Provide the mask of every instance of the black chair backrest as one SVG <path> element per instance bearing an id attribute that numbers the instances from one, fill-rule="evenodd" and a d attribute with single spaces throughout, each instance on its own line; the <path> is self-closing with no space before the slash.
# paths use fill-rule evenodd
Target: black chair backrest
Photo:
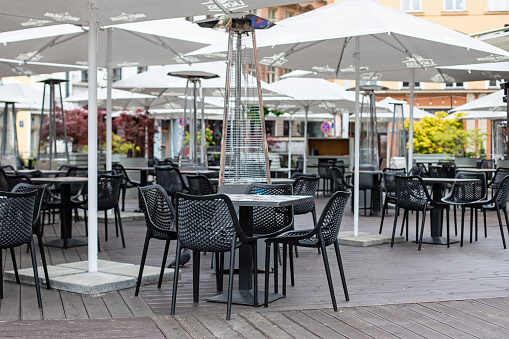
<path id="1" fill-rule="evenodd" d="M 2 216 L 0 219 L 0 249 L 16 247 L 29 242 L 33 233 L 33 225 L 34 213 L 36 194 L 36 190 L 24 193 L 0 192 L 0 215 Z"/>
<path id="2" fill-rule="evenodd" d="M 345 191 L 339 191 L 334 193 L 329 200 L 323 210 L 316 227 L 312 234 L 315 234 L 319 232 L 323 235 L 326 247 L 333 244 L 337 239 L 342 220 L 342 219 L 347 202 L 351 194 L 350 190 Z"/>
<path id="3" fill-rule="evenodd" d="M 17 184 L 22 183 L 32 184 L 31 178 L 25 175 L 6 175 L 6 177 L 8 184 L 8 190 L 11 191 Z"/>
<path id="4" fill-rule="evenodd" d="M 0 191 L 10 191 L 9 186 L 7 175 L 3 169 L 1 167 L 0 170 Z"/>
<path id="5" fill-rule="evenodd" d="M 449 194 L 455 201 L 462 202 L 471 202 L 479 200 L 486 199 L 487 193 L 486 173 L 462 172 L 458 172 L 455 178 L 462 179 L 478 179 L 478 181 L 474 182 L 465 183 L 455 182 Z"/>
<path id="6" fill-rule="evenodd" d="M 495 161 L 496 160 L 490 159 L 482 159 L 481 162 L 480 168 L 490 169 L 494 169 L 496 168 Z"/>
<path id="7" fill-rule="evenodd" d="M 507 200 L 509 199 L 509 176 L 506 176 L 500 183 L 493 197 L 493 201 L 499 209 L 503 209 L 505 208 L 507 204 Z"/>
<path id="8" fill-rule="evenodd" d="M 333 182 L 333 188 L 335 192 L 338 191 L 346 191 L 348 188 L 348 186 L 343 175 L 341 171 L 338 167 L 333 167 L 332 166 L 331 171 Z"/>
<path id="9" fill-rule="evenodd" d="M 396 203 L 398 207 L 408 210 L 419 211 L 424 211 L 428 204 L 431 200 L 429 193 L 421 177 L 415 176 L 411 176 L 405 177 L 396 175 L 395 178 L 397 202 Z"/>
<path id="10" fill-rule="evenodd" d="M 304 170 L 304 161 L 303 157 L 299 157 L 297 160 L 296 168 L 298 172 L 303 172 Z"/>
<path id="11" fill-rule="evenodd" d="M 186 188 L 183 178 L 179 170 L 171 165 L 165 166 L 155 166 L 156 179 L 156 183 L 162 186 L 166 190 L 167 194 L 173 198 L 175 197 L 176 193 L 181 192 Z"/>
<path id="12" fill-rule="evenodd" d="M 201 174 L 195 175 L 186 175 L 187 181 L 188 181 L 189 191 L 191 195 L 207 195 L 216 193 L 214 189 L 212 184 L 207 177 Z"/>
<path id="13" fill-rule="evenodd" d="M 454 178 L 456 175 L 456 170 L 457 168 L 455 163 L 451 161 L 452 162 L 444 162 L 442 165 L 443 168 L 448 178 Z"/>
<path id="14" fill-rule="evenodd" d="M 325 161 L 325 159 L 319 159 L 318 166 L 318 173 L 321 178 L 328 179 L 332 179 L 332 178 L 331 169 L 330 171 L 331 166 L 334 166 L 334 162 Z"/>
<path id="15" fill-rule="evenodd" d="M 0 166 L 0 168 L 6 171 L 11 171 L 15 172 L 17 170 L 11 165 L 2 165 L 4 166 Z"/>
<path id="16" fill-rule="evenodd" d="M 291 177 L 293 179 L 295 179 L 299 177 L 304 177 L 319 178 L 318 174 L 316 173 L 311 174 L 298 172 L 294 172 Z"/>
<path id="17" fill-rule="evenodd" d="M 181 193 L 177 193 L 176 200 L 176 223 L 178 237 L 182 248 L 187 248 L 191 250 L 210 252 L 218 252 L 230 250 L 234 239 L 239 236 L 241 240 L 245 238 L 244 234 L 241 229 L 235 210 L 228 196 L 222 194 L 218 194 L 203 196 L 190 195 Z"/>
<path id="18" fill-rule="evenodd" d="M 264 235 L 275 233 L 293 224 L 293 206 L 285 206 L 283 207 L 253 207 L 253 234 Z M 255 183 L 249 185 L 246 189 L 245 194 L 265 195 L 293 195 L 293 189 L 291 184 L 261 184 Z"/>
<path id="19" fill-rule="evenodd" d="M 33 228 L 38 227 L 39 222 L 40 218 L 40 213 L 42 206 L 44 200 L 47 192 L 47 185 L 38 185 L 23 183 L 18 183 L 12 190 L 12 192 L 19 193 L 24 193 L 36 191 L 34 206 L 33 219 Z"/>
<path id="20" fill-rule="evenodd" d="M 114 208 L 118 205 L 120 194 L 123 177 L 120 173 L 119 175 L 102 175 L 98 176 L 98 210 L 103 211 L 108 210 Z"/>
<path id="21" fill-rule="evenodd" d="M 408 173 L 408 176 L 422 176 L 423 173 L 421 168 L 414 164 Z M 429 176 L 429 173 L 428 174 Z"/>
<path id="22" fill-rule="evenodd" d="M 150 186 L 138 187 L 142 209 L 144 213 L 147 227 L 156 237 L 161 234 L 171 234 L 175 235 L 176 233 L 174 226 L 175 216 L 175 211 L 169 197 L 163 187 L 159 185 L 148 185 Z"/>
<path id="23" fill-rule="evenodd" d="M 509 175 L 509 168 L 500 167 L 496 169 L 495 173 L 491 182 L 493 189 L 497 189 L 497 188 L 504 178 Z"/>
<path id="24" fill-rule="evenodd" d="M 359 188 L 362 189 L 367 189 L 375 187 L 377 187 L 379 183 L 377 175 L 365 173 L 359 173 Z M 371 165 L 360 165 L 359 167 L 359 171 L 374 171 L 376 170 L 375 166 Z"/>
<path id="25" fill-rule="evenodd" d="M 299 177 L 292 183 L 293 191 L 293 195 L 311 195 L 316 197 L 316 193 L 318 188 L 319 181 L 319 177 Z M 315 207 L 315 201 L 294 205 L 294 215 L 305 214 L 313 211 Z"/>
<path id="26" fill-rule="evenodd" d="M 386 168 L 382 171 L 383 181 L 384 185 L 383 186 L 384 191 L 389 198 L 393 200 L 397 198 L 396 195 L 396 190 L 395 175 L 404 176 L 406 171 L 405 168 Z"/>
<path id="27" fill-rule="evenodd" d="M 87 168 L 72 167 L 68 169 L 66 176 L 81 177 L 88 177 L 88 168 Z M 84 183 L 72 183 L 74 184 L 70 184 L 70 188 L 71 196 L 75 196 L 81 193 L 86 194 L 88 185 Z"/>
<path id="28" fill-rule="evenodd" d="M 448 177 L 446 172 L 442 166 L 431 166 L 429 169 L 430 177 L 435 178 L 446 178 Z"/>
<path id="29" fill-rule="evenodd" d="M 23 172 L 23 175 L 25 175 L 31 178 L 40 178 L 44 177 L 44 174 L 39 170 L 30 170 L 32 171 L 27 171 Z"/>

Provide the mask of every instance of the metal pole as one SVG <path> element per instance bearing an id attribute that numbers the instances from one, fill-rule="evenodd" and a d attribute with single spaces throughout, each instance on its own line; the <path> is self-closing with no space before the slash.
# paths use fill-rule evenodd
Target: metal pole
<path id="1" fill-rule="evenodd" d="M 206 133 L 205 118 L 205 114 L 204 109 L 205 111 L 204 95 L 201 80 L 198 82 L 199 88 L 199 96 L 201 99 L 201 129 L 202 133 L 201 142 L 201 156 L 202 166 L 208 167 L 207 151 L 206 146 Z"/>
<path id="2" fill-rule="evenodd" d="M 291 163 L 292 153 L 291 149 L 292 143 L 292 121 L 293 115 L 290 115 L 289 124 L 289 132 L 288 151 L 288 178 L 291 178 Z"/>
<path id="3" fill-rule="evenodd" d="M 410 82 L 409 86 L 410 90 L 410 107 L 409 128 L 409 132 L 408 139 L 409 137 L 408 148 L 408 169 L 409 171 L 412 167 L 413 163 L 413 140 L 414 106 L 414 102 L 415 80 L 415 74 L 414 69 L 410 69 Z"/>
<path id="4" fill-rule="evenodd" d="M 89 86 L 88 90 L 89 94 L 88 99 L 88 229 L 88 272 L 97 272 L 98 268 L 98 249 L 97 208 L 98 201 L 97 154 L 97 49 L 97 35 L 96 8 L 90 8 L 90 14 L 88 38 L 88 63 L 89 61 L 88 76 Z"/>
<path id="5" fill-rule="evenodd" d="M 106 107 L 107 111 L 106 120 L 106 170 L 110 171 L 112 168 L 112 93 L 113 71 L 112 66 L 113 46 L 112 48 L 113 40 L 113 28 L 107 28 L 107 58 L 106 62 L 107 70 L 107 98 Z"/>
<path id="6" fill-rule="evenodd" d="M 359 71 L 360 63 L 360 37 L 356 36 L 355 39 L 355 69 L 356 73 L 355 88 L 355 120 L 354 157 L 354 197 L 353 195 L 354 203 L 354 236 L 358 236 L 359 210 L 359 178 L 360 180 L 359 172 L 360 160 L 359 162 L 360 138 L 360 113 L 359 106 L 360 84 L 360 69 Z"/>
<path id="7" fill-rule="evenodd" d="M 48 114 L 49 120 L 49 167 L 50 171 L 52 169 L 53 149 L 53 137 L 54 131 L 54 127 L 56 128 L 55 120 L 54 115 L 54 90 L 52 82 L 48 83 L 50 90 L 50 105 Z"/>
<path id="8" fill-rule="evenodd" d="M 62 92 L 61 88 L 61 84 L 59 81 L 59 87 L 60 99 L 62 114 L 63 129 L 65 145 L 65 149 L 67 161 L 69 164 L 69 156 L 68 145 L 66 127 L 65 112 L 64 110 Z"/>
<path id="9" fill-rule="evenodd" d="M 308 117 L 309 105 L 306 105 L 305 108 L 305 114 L 304 143 L 304 147 L 303 166 L 303 172 L 304 174 L 307 173 L 307 162 L 308 142 L 308 135 L 307 131 L 308 127 Z"/>
<path id="10" fill-rule="evenodd" d="M 41 112 L 40 120 L 39 135 L 38 152 L 36 162 L 40 161 L 40 156 L 42 139 L 41 139 L 43 127 L 43 123 L 44 109 L 45 98 L 46 84 L 44 84 L 43 91 L 42 105 Z"/>
<path id="11" fill-rule="evenodd" d="M 198 125 L 197 120 L 197 80 L 193 80 L 193 107 L 192 124 L 190 128 L 191 138 L 191 144 L 192 160 L 191 164 L 194 166 L 198 165 L 197 164 L 197 129 Z"/>
<path id="12" fill-rule="evenodd" d="M 6 101 L 5 103 L 3 115 L 3 119 L 2 138 L 2 144 L 1 155 L 4 156 L 5 156 L 6 151 L 7 139 L 7 134 L 8 114 L 8 104 Z"/>

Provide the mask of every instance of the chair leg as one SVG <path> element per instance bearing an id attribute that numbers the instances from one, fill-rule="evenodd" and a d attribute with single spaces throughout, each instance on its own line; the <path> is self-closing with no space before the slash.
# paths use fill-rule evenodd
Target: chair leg
<path id="1" fill-rule="evenodd" d="M 381 234 L 382 233 L 383 223 L 386 211 L 387 207 L 388 209 L 388 204 L 387 197 L 385 197 L 382 210 L 382 216 L 379 230 L 379 234 Z"/>
<path id="2" fill-rule="evenodd" d="M 282 280 L 283 278 L 282 285 L 282 292 L 285 297 L 286 297 L 286 292 L 287 272 L 287 256 L 288 246 L 285 242 L 283 245 L 283 266 L 282 270 L 283 275 Z"/>
<path id="3" fill-rule="evenodd" d="M 470 208 L 470 243 L 472 243 L 473 237 L 473 208 Z"/>
<path id="4" fill-rule="evenodd" d="M 125 211 L 125 200 L 126 192 L 126 188 L 124 185 L 122 188 L 122 211 Z"/>
<path id="5" fill-rule="evenodd" d="M 200 253 L 199 251 L 193 250 L 193 255 L 192 253 L 193 259 L 193 300 L 196 304 L 197 303 L 199 299 L 199 281 L 200 259 Z M 179 265 L 180 261 L 176 261 L 176 262 L 175 266 Z M 230 266 L 230 273 L 232 270 L 232 266 Z"/>
<path id="6" fill-rule="evenodd" d="M 125 248 L 125 241 L 123 229 L 120 213 L 120 211 L 118 205 L 116 205 L 114 210 L 115 210 L 117 216 L 120 232 L 121 239 L 123 248 Z"/>
<path id="7" fill-rule="evenodd" d="M 177 242 L 176 257 L 175 261 L 176 263 L 175 267 L 172 294 L 172 298 L 170 314 L 175 315 L 176 298 L 177 294 L 178 277 L 179 273 L 179 266 L 181 265 L 176 264 L 180 262 L 180 257 L 181 245 L 179 239 Z"/>
<path id="8" fill-rule="evenodd" d="M 487 229 L 486 214 L 486 210 L 483 209 L 482 211 L 483 211 L 484 226 L 485 238 L 487 238 Z"/>
<path id="9" fill-rule="evenodd" d="M 257 249 L 257 244 L 255 240 L 253 243 L 251 243 L 253 254 L 253 290 L 254 302 L 254 306 L 257 307 L 259 306 L 258 299 L 258 270 Z M 231 286 L 228 288 L 230 289 L 233 287 Z"/>
<path id="10" fill-rule="evenodd" d="M 340 256 L 339 242 L 336 240 L 334 243 L 335 250 L 338 264 L 341 278 L 345 297 L 347 302 L 348 300 L 349 302 L 349 296 L 347 287 L 346 278 L 344 272 L 344 268 L 342 263 L 341 254 Z"/>
<path id="11" fill-rule="evenodd" d="M 146 259 L 149 244 L 150 238 L 148 232 L 147 233 L 145 239 L 140 266 L 135 292 L 135 296 L 138 296 L 141 284 L 142 276 Z"/>
<path id="12" fill-rule="evenodd" d="M 39 308 L 42 308 L 42 301 L 41 297 L 39 281 L 37 267 L 37 263 L 34 245 L 33 238 L 32 236 L 30 239 L 30 250 L 32 259 L 32 263 L 34 275 L 34 279 L 36 288 L 36 292 L 38 303 Z"/>
<path id="13" fill-rule="evenodd" d="M 3 299 L 3 250 L 0 250 L 0 263 L 2 263 L 2 265 L 0 265 L 0 299 Z M 266 279 L 268 279 L 268 275 L 267 274 Z M 268 304 L 264 305 L 267 306 L 267 305 Z"/>
<path id="14" fill-rule="evenodd" d="M 509 232 L 509 220 L 507 210 L 506 208 L 503 208 L 504 213 L 506 222 L 506 226 L 508 230 L 508 234 Z"/>
<path id="15" fill-rule="evenodd" d="M 403 234 L 405 222 L 407 220 L 408 216 L 408 211 L 405 210 L 403 214 L 403 219 L 400 232 L 400 236 L 404 235 Z"/>
<path id="16" fill-rule="evenodd" d="M 266 242 L 265 259 L 265 280 L 264 301 L 264 307 L 268 307 L 269 280 L 270 258 L 270 242 Z"/>
<path id="17" fill-rule="evenodd" d="M 328 258 L 325 245 L 325 242 L 321 233 L 318 233 L 319 241 L 322 251 L 322 255 L 324 263 L 326 274 L 330 292 L 331 297 L 334 311 L 338 312 L 337 311 L 337 305 L 335 296 L 334 291 L 332 279 L 330 269 Z"/>
<path id="18" fill-rule="evenodd" d="M 43 268 L 45 276 L 46 284 L 47 289 L 48 289 L 52 288 L 50 286 L 49 276 L 48 272 L 46 259 L 44 249 L 42 242 L 42 237 L 40 233 L 37 233 L 36 235 L 38 239 L 38 244 L 41 255 L 42 265 L 43 263 Z"/>
<path id="19" fill-rule="evenodd" d="M 277 256 L 279 252 L 279 244 L 275 242 L 273 247 L 274 259 L 274 293 L 277 294 L 278 294 L 278 265 L 276 261 Z"/>
<path id="20" fill-rule="evenodd" d="M 161 288 L 164 272 L 166 266 L 166 262 L 170 244 L 170 240 L 169 238 L 166 242 L 164 251 L 163 256 L 162 262 L 159 279 L 158 284 L 158 288 Z"/>
<path id="21" fill-rule="evenodd" d="M 394 223 L 393 227 L 391 243 L 391 247 L 393 247 L 394 243 L 395 233 L 396 233 L 397 221 L 399 212 L 399 208 L 400 207 L 396 206 L 396 210 L 394 218 Z"/>
<path id="22" fill-rule="evenodd" d="M 222 252 L 214 254 L 219 257 L 219 265 L 220 269 L 219 274 L 219 287 L 221 293 L 223 290 L 223 284 L 224 266 L 224 252 Z"/>
<path id="23" fill-rule="evenodd" d="M 215 264 L 216 282 L 216 291 L 219 292 L 217 293 L 222 292 L 222 290 L 220 282 L 220 266 L 219 262 L 220 260 L 219 253 L 215 253 L 215 255 L 213 255 L 213 259 L 215 256 Z"/>
<path id="24" fill-rule="evenodd" d="M 230 320 L 231 316 L 231 307 L 232 301 L 233 285 L 234 269 L 235 259 L 236 239 L 233 239 L 230 254 L 230 262 L 229 279 L 228 283 L 227 302 L 227 309 L 226 320 Z"/>
<path id="25" fill-rule="evenodd" d="M 108 224 L 107 211 L 104 211 L 105 219 L 105 242 L 109 241 L 108 240 Z"/>
<path id="26" fill-rule="evenodd" d="M 496 208 L 499 223 L 501 234 L 503 244 L 504 248 L 505 249 L 506 249 L 506 245 L 504 233 L 503 229 L 501 216 L 500 214 L 500 210 L 497 205 Z"/>
<path id="27" fill-rule="evenodd" d="M 456 210 L 457 210 L 456 206 L 452 206 L 454 214 L 455 231 L 455 236 L 459 235 L 458 234 L 457 221 L 457 217 Z"/>
<path id="28" fill-rule="evenodd" d="M 447 246 L 449 249 L 450 245 L 450 228 L 449 213 L 449 211 L 450 213 L 449 208 L 446 209 L 447 217 Z"/>
<path id="29" fill-rule="evenodd" d="M 14 273 L 15 271 L 15 275 L 16 283 L 19 284 L 20 284 L 20 281 L 17 266 L 16 259 L 15 255 L 14 248 L 11 247 L 10 250 L 13 267 Z"/>
<path id="30" fill-rule="evenodd" d="M 460 207 L 462 208 L 462 212 L 461 227 L 460 243 L 460 247 L 464 246 L 463 245 L 464 229 L 464 221 L 465 213 L 465 209 L 464 207 Z"/>
<path id="31" fill-rule="evenodd" d="M 293 249 L 297 250 L 297 246 L 289 245 L 289 249 L 290 265 L 290 271 L 291 285 L 292 287 L 295 286 L 294 268 L 293 253 Z"/>
<path id="32" fill-rule="evenodd" d="M 424 230 L 426 217 L 426 208 L 425 208 L 422 213 L 423 213 L 421 227 L 420 233 L 420 237 L 418 249 L 420 251 L 422 246 L 422 242 Z"/>

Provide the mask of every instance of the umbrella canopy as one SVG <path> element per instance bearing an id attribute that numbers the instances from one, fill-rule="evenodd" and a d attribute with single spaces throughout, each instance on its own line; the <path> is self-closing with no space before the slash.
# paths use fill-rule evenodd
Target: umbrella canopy
<path id="1" fill-rule="evenodd" d="M 35 109 L 39 110 L 42 108 L 42 104 L 43 92 L 34 88 L 18 82 L 14 82 L 9 84 L 3 85 L 0 86 L 0 102 L 15 102 L 17 109 Z M 45 103 L 46 109 L 48 106 L 48 100 L 49 96 L 47 94 L 47 98 Z"/>
<path id="2" fill-rule="evenodd" d="M 111 35 L 113 52 L 111 56 L 110 66 L 114 68 L 130 66 L 139 66 L 191 62 L 199 62 L 198 58 L 194 57 L 185 59 L 182 54 L 227 38 L 224 32 L 202 28 L 184 19 L 177 19 L 168 19 L 118 25 L 112 29 Z M 25 62 L 30 61 L 36 61 L 49 63 L 70 64 L 84 66 L 88 65 L 87 54 L 87 33 L 80 28 L 72 25 L 57 25 L 53 26 L 33 28 L 18 31 L 0 33 L 0 51 L 4 58 L 13 59 Z M 107 55 L 109 38 L 107 30 L 101 30 L 98 35 L 97 61 L 99 67 L 108 67 Z"/>
<path id="3" fill-rule="evenodd" d="M 221 14 L 287 4 L 295 2 L 290 0 L 244 0 L 240 1 L 228 0 L 212 0 L 208 1 L 198 0 L 175 1 L 159 0 L 146 1 L 132 0 L 50 0 L 42 2 L 33 0 L 27 0 L 20 2 L 15 2 L 8 0 L 0 0 L 0 12 L 2 16 L 0 23 L 0 33 L 25 27 L 65 23 L 88 26 L 88 74 L 90 86 L 89 91 L 89 129 L 88 146 L 91 151 L 97 149 L 97 63 L 98 29 L 102 26 L 137 21 L 143 21 L 199 15 Z M 88 152 L 88 163 L 90 170 L 88 176 L 89 235 L 88 248 L 89 272 L 97 272 L 97 156 L 96 152 Z M 108 108 L 107 130 L 111 130 L 111 110 Z M 112 54 L 111 43 L 108 47 L 108 56 Z M 108 82 L 111 83 L 111 72 L 108 72 Z M 108 67 L 111 71 L 111 64 L 108 60 Z M 108 141 L 112 138 L 107 133 Z"/>
<path id="4" fill-rule="evenodd" d="M 113 87 L 138 93 L 142 93 L 157 96 L 168 96 L 172 97 L 179 96 L 185 96 L 185 92 L 187 80 L 183 78 L 166 75 L 170 72 L 189 71 L 196 71 L 212 73 L 219 75 L 218 77 L 210 79 L 202 79 L 201 84 L 205 96 L 220 97 L 224 97 L 225 89 L 226 62 L 217 61 L 217 62 L 200 63 L 189 65 L 184 64 L 178 65 L 169 65 L 143 72 L 132 77 L 115 82 Z M 281 96 L 279 92 L 270 85 L 264 82 L 261 83 L 263 97 L 274 96 Z"/>
<path id="5" fill-rule="evenodd" d="M 360 73 L 382 70 L 408 70 L 407 79 L 412 87 L 415 81 L 413 69 L 466 64 L 509 60 L 509 53 L 481 41 L 414 16 L 369 0 L 344 0 L 300 15 L 280 21 L 275 27 L 258 35 L 258 52 L 260 64 L 313 71 L 328 74 L 328 78 L 342 78 L 344 74 L 355 74 L 357 99 L 360 92 Z M 354 234 L 358 235 L 358 203 L 360 124 L 359 109 L 357 105 L 356 110 L 355 132 L 354 215 Z M 225 46 L 213 45 L 194 52 L 193 55 L 210 55 L 225 50 Z M 412 149 L 412 117 L 410 123 L 410 150 Z M 412 161 L 410 152 L 408 162 Z M 413 106 L 413 96 L 410 104 Z"/>
<path id="6" fill-rule="evenodd" d="M 506 112 L 507 107 L 507 103 L 503 102 L 504 90 L 500 90 L 493 93 L 475 100 L 463 105 L 450 110 L 451 113 L 459 112 L 480 111 L 502 111 Z"/>
<path id="7" fill-rule="evenodd" d="M 377 102 L 377 105 L 386 109 L 391 112 L 385 113 L 387 112 L 377 112 L 376 117 L 378 121 L 383 120 L 392 120 L 394 105 L 395 103 L 402 104 L 403 108 L 403 117 L 407 120 L 410 116 L 410 110 L 411 108 L 409 104 L 404 101 L 398 101 L 390 97 L 384 99 Z M 413 117 L 416 119 L 421 119 L 425 116 L 430 117 L 434 115 L 416 107 L 413 107 Z"/>

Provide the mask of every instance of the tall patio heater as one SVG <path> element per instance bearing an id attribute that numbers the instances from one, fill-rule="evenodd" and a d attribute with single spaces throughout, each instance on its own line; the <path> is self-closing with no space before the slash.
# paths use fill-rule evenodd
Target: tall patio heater
<path id="1" fill-rule="evenodd" d="M 5 105 L 2 114 L 2 127 L 0 155 L 0 161 L 1 165 L 11 165 L 15 168 L 17 168 L 19 153 L 17 134 L 16 123 L 16 113 L 15 102 L 5 101 Z"/>
<path id="2" fill-rule="evenodd" d="M 274 25 L 266 20 L 251 14 L 242 14 L 241 16 L 231 17 L 224 19 L 210 19 L 198 23 L 201 27 L 227 28 L 229 32 L 228 59 L 226 82 L 222 143 L 221 148 L 220 191 L 237 192 L 244 192 L 246 186 L 253 182 L 261 182 L 270 183 L 270 176 L 262 98 L 255 35 L 255 29 L 268 29 Z"/>
<path id="3" fill-rule="evenodd" d="M 407 155 L 406 140 L 407 139 L 405 126 L 404 125 L 404 110 L 402 102 L 392 102 L 394 105 L 393 115 L 391 124 L 389 125 L 388 134 L 389 139 L 390 137 L 389 145 L 388 160 L 392 167 L 398 167 L 402 165 L 397 164 L 397 157 L 401 158 L 406 159 Z M 404 160 L 402 164 L 405 164 Z"/>
<path id="4" fill-rule="evenodd" d="M 179 168 L 186 169 L 207 168 L 207 158 L 204 113 L 204 97 L 201 83 L 202 79 L 210 79 L 220 77 L 216 74 L 200 71 L 179 71 L 177 72 L 169 72 L 168 75 L 187 79 L 185 94 L 185 102 L 184 113 L 182 119 L 182 131 L 181 144 L 179 156 Z M 202 137 L 198 138 L 198 109 L 200 109 L 201 113 L 200 132 Z M 199 103 L 201 107 L 198 108 L 198 98 L 200 98 Z"/>
<path id="5" fill-rule="evenodd" d="M 43 97 L 40 120 L 39 143 L 38 142 L 37 167 L 40 169 L 45 168 L 52 169 L 53 163 L 54 161 L 58 164 L 69 164 L 69 155 L 67 137 L 62 93 L 61 86 L 61 82 L 67 82 L 67 80 L 57 79 L 47 79 L 42 81 L 41 81 L 44 85 Z M 62 116 L 64 147 L 65 151 L 59 154 L 57 146 L 57 140 L 58 136 L 57 129 L 56 104 L 56 94 L 57 86 L 60 97 L 60 101 Z M 46 93 L 46 88 L 50 89 L 49 91 L 48 129 L 49 129 L 46 152 L 46 156 L 41 159 L 42 136 L 44 120 L 44 112 Z M 66 158 L 59 158 L 64 154 Z M 47 160 L 48 164 L 44 164 Z"/>

